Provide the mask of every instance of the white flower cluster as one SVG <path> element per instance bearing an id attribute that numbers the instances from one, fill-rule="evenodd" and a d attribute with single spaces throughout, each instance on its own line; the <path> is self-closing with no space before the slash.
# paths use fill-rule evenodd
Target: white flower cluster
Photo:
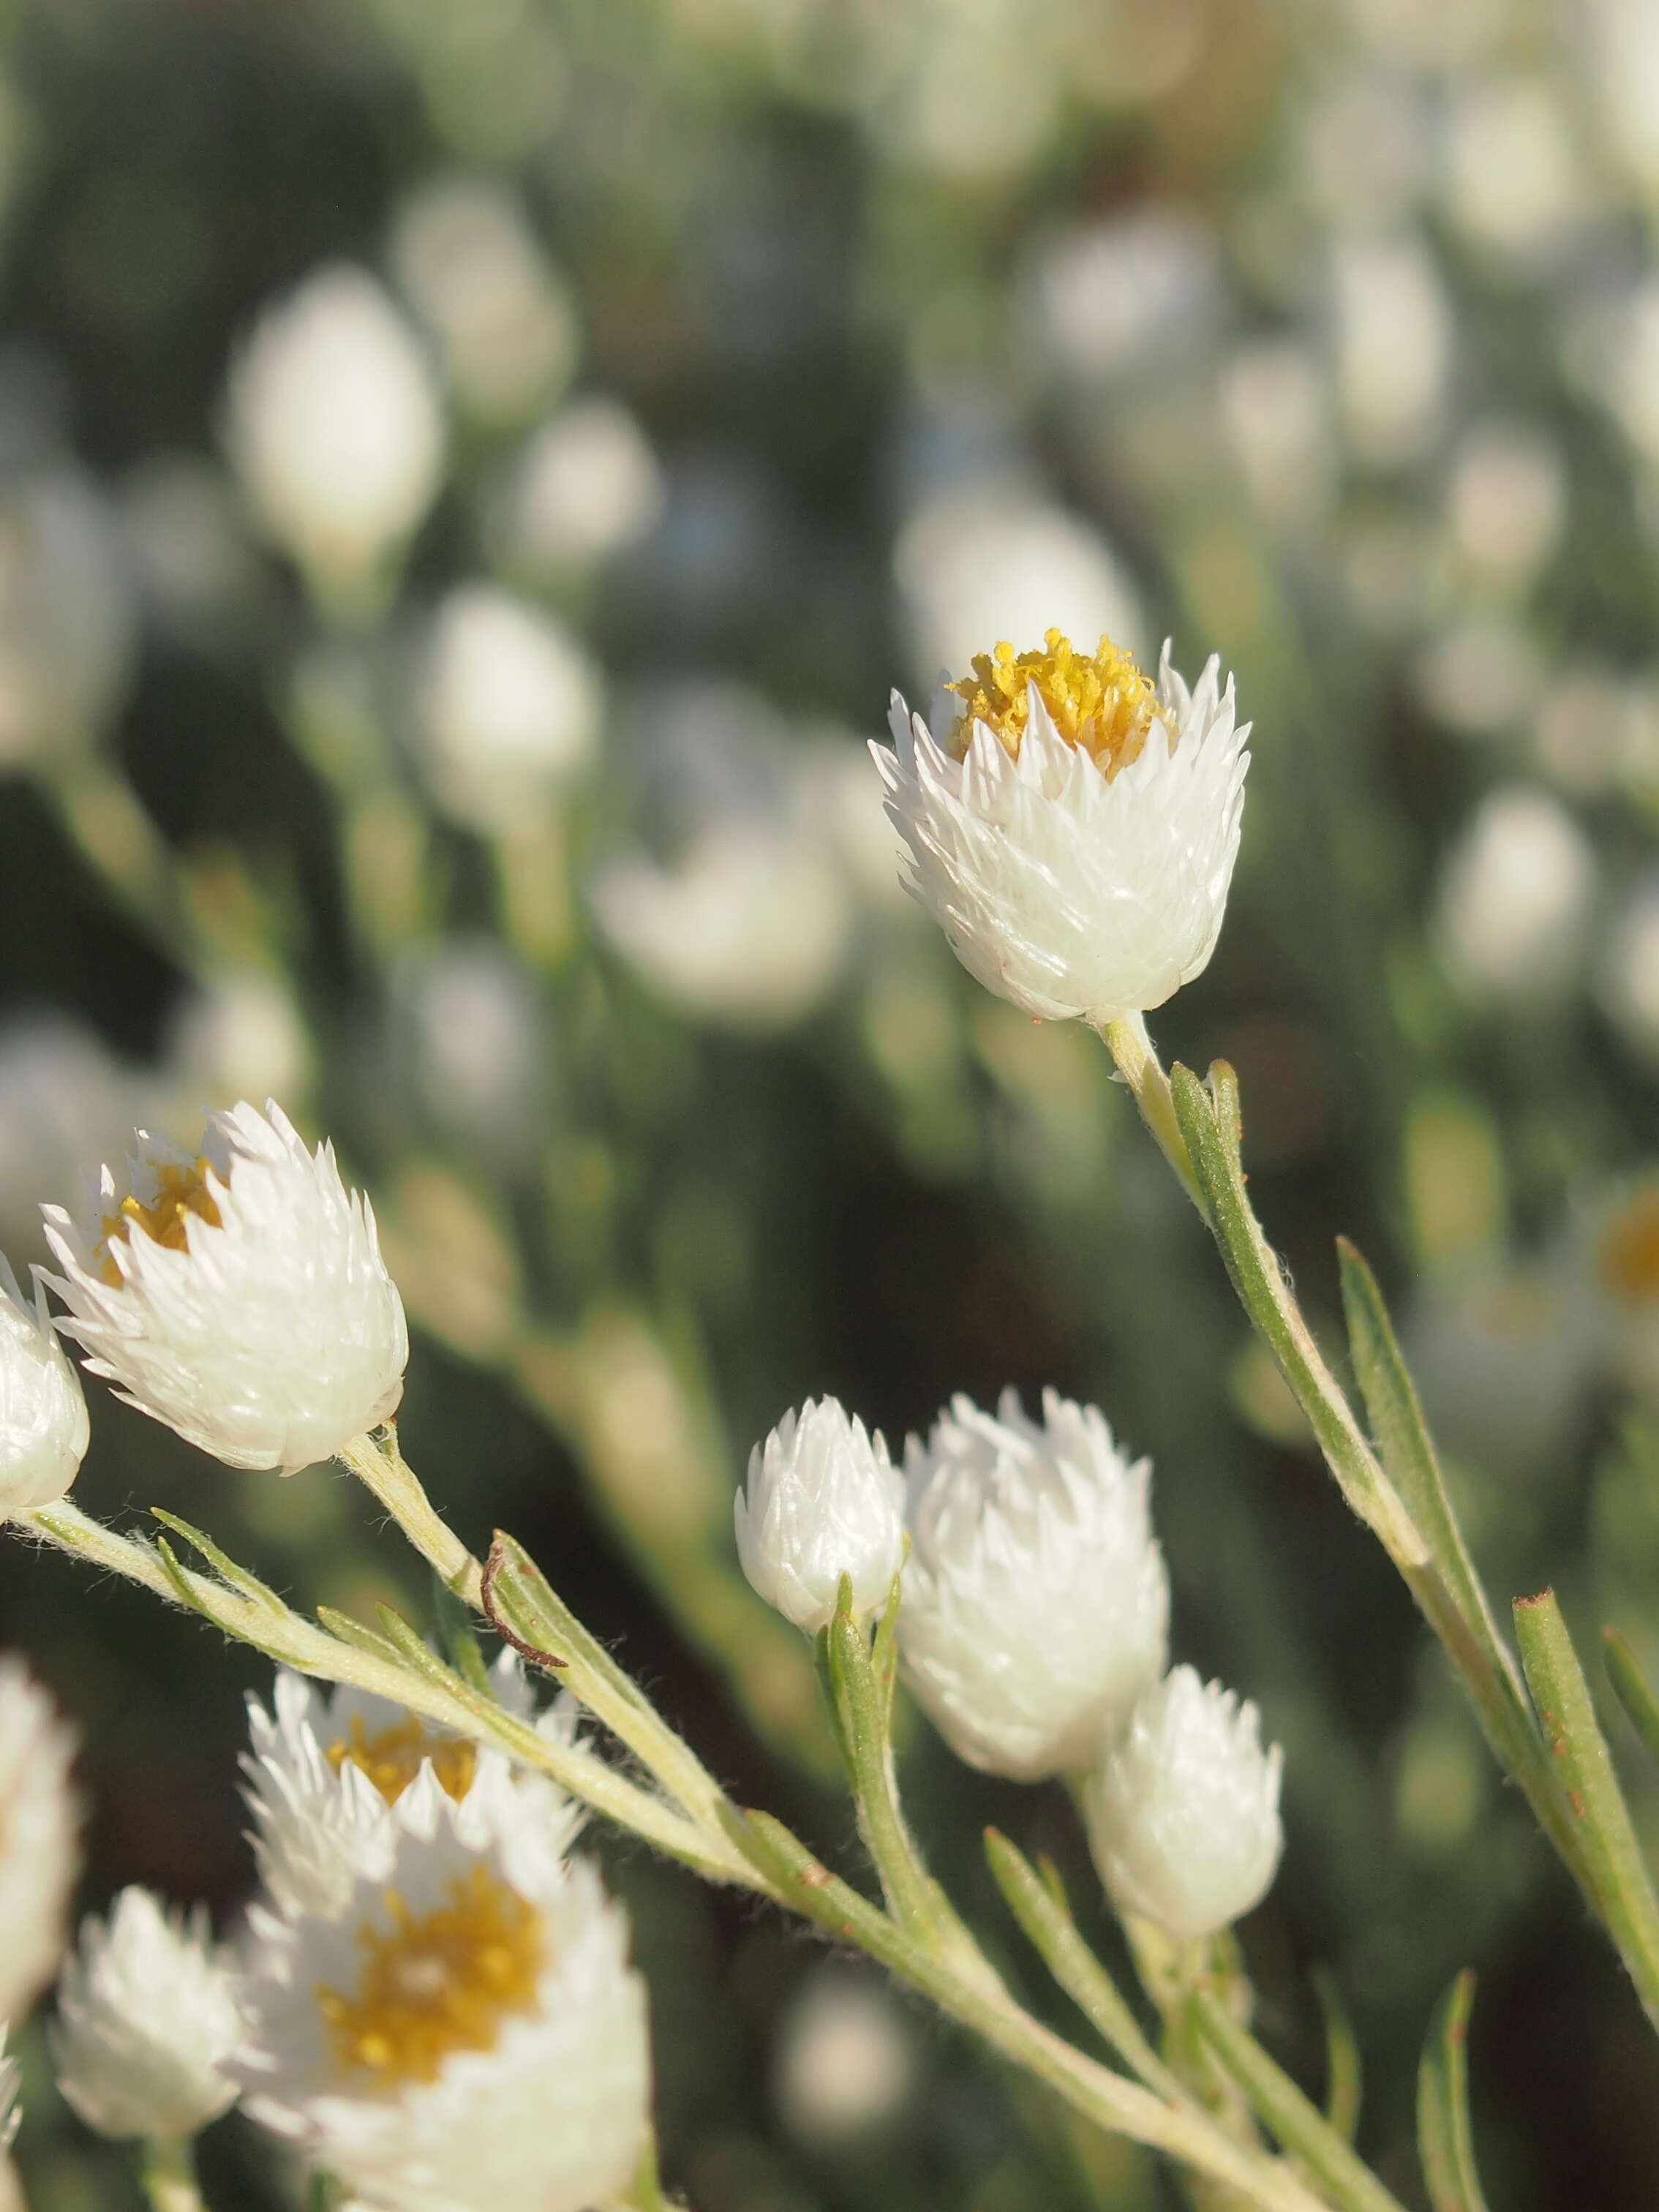
<path id="1" fill-rule="evenodd" d="M 790 1413 L 753 1455 L 735 1510 L 742 1565 L 756 1590 L 807 1631 L 823 1627 L 833 1611 L 841 1576 L 853 1577 L 855 1610 L 865 1619 L 883 1607 L 893 1574 L 903 1562 L 897 1643 L 906 1681 L 947 1741 L 970 1765 L 1024 1782 L 1065 1773 L 1084 1777 L 1091 1842 L 1102 1876 L 1120 1907 L 1184 1936 L 1213 1933 L 1249 1911 L 1267 1891 L 1280 1854 L 1279 1752 L 1262 1753 L 1255 1711 L 1181 1666 L 1166 1675 L 1169 1583 L 1149 1515 L 1150 1462 L 1123 1455 L 1101 1412 L 1046 1391 L 1037 1422 L 1007 1390 L 993 1415 L 958 1395 L 923 1439 L 908 1440 L 901 1512 L 897 1478 L 883 1445 L 831 1399 Z"/>

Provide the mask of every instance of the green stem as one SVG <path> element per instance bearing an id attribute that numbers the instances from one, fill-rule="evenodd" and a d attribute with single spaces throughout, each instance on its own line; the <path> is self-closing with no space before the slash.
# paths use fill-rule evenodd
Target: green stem
<path id="1" fill-rule="evenodd" d="M 1136 1012 L 1100 1025 L 1098 1029 L 1127 1086 L 1131 1090 L 1143 1120 L 1195 1206 L 1204 1213 L 1205 1200 L 1175 1111 L 1169 1079 L 1150 1039 L 1143 1014 Z"/>
<path id="2" fill-rule="evenodd" d="M 433 1506 L 419 1480 L 401 1455 L 394 1422 L 380 1430 L 354 1439 L 339 1449 L 337 1457 L 357 1476 L 391 1516 L 408 1540 L 449 1588 L 476 1610 L 481 1604 L 482 1568 Z"/>
<path id="3" fill-rule="evenodd" d="M 159 2140 L 145 2142 L 141 2155 L 141 2180 L 152 2212 L 205 2212 L 198 2184 L 190 2141 Z"/>

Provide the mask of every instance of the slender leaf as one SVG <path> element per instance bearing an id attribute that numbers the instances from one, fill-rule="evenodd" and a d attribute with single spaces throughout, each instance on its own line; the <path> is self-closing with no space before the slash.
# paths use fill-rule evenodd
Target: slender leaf
<path id="1" fill-rule="evenodd" d="M 1466 2050 L 1468 2025 L 1474 1990 L 1474 1975 L 1467 1968 L 1455 1978 L 1437 2010 L 1423 2052 L 1419 2077 L 1418 2121 L 1420 2153 L 1433 2212 L 1487 2212 L 1476 2167 L 1468 2108 Z"/>
<path id="2" fill-rule="evenodd" d="M 1609 1627 L 1603 1630 L 1605 1660 L 1609 1677 L 1626 1713 L 1650 1754 L 1659 1760 L 1659 1694 L 1656 1692 L 1628 1640 L 1616 1629 Z"/>
<path id="3" fill-rule="evenodd" d="M 275 1614 L 286 1618 L 290 1609 L 275 1591 L 226 1553 L 207 1534 L 183 1519 L 160 1508 L 151 1508 L 152 1517 L 190 1544 L 212 1567 L 226 1585 L 239 1595 Z"/>
<path id="4" fill-rule="evenodd" d="M 1324 1966 L 1315 1966 L 1310 1976 L 1321 2006 L 1325 2028 L 1327 2064 L 1326 2118 L 1334 2131 L 1350 2144 L 1354 2141 L 1362 2101 L 1362 2070 L 1359 2048 L 1337 1978 Z"/>

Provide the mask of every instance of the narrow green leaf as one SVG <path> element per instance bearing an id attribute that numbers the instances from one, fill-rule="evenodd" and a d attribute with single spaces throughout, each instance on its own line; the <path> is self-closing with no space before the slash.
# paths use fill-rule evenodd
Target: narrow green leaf
<path id="1" fill-rule="evenodd" d="M 1189 1999 L 1193 2015 L 1210 2051 L 1246 2095 L 1255 2112 L 1287 2154 L 1297 2159 L 1336 2212 L 1402 2212 L 1398 2202 L 1380 2183 L 1312 2101 L 1231 2014 L 1212 1990 L 1200 1989 Z"/>
<path id="2" fill-rule="evenodd" d="M 191 1545 L 210 1565 L 229 1588 L 245 1599 L 286 1619 L 289 1610 L 283 1600 L 269 1586 L 234 1560 L 203 1532 L 179 1516 L 159 1508 L 151 1508 L 151 1516 Z"/>
<path id="3" fill-rule="evenodd" d="M 1605 1661 L 1611 1682 L 1626 1714 L 1651 1756 L 1659 1760 L 1659 1698 L 1627 1639 L 1617 1630 L 1609 1626 L 1603 1631 Z"/>
<path id="4" fill-rule="evenodd" d="M 1106 2044 L 1152 2087 L 1178 2100 L 1186 2095 L 1181 2082 L 1158 2057 L 1113 1980 L 1075 1927 L 1056 1871 L 1050 1866 L 1040 1875 L 1012 1841 L 994 1827 L 986 1829 L 984 1840 L 988 1866 L 1015 1918 L 1060 1985 L 1090 2021 Z"/>
<path id="5" fill-rule="evenodd" d="M 1553 1590 L 1516 1602 L 1515 1617 L 1524 1674 L 1538 1711 L 1560 1796 L 1571 1813 L 1579 1840 L 1578 1875 L 1588 1897 L 1617 1946 L 1651 2021 L 1659 2028 L 1659 1907 L 1589 1692 Z"/>
<path id="6" fill-rule="evenodd" d="M 481 1695 L 494 1698 L 495 1693 L 474 1626 L 475 1616 L 472 1607 L 434 1570 L 430 1584 L 438 1632 L 453 1666 Z"/>
<path id="7" fill-rule="evenodd" d="M 335 1608 L 319 1605 L 316 1616 L 319 1625 L 335 1639 L 382 1662 L 402 1668 L 402 1656 L 396 1644 L 377 1632 Z"/>
<path id="8" fill-rule="evenodd" d="M 1517 1709 L 1531 1723 L 1514 1656 L 1501 1638 L 1461 1529 L 1416 1392 L 1375 1276 L 1360 1253 L 1345 1237 L 1337 1238 L 1343 1301 L 1352 1358 L 1373 1436 L 1385 1468 L 1402 1498 L 1454 1601 L 1507 1686 Z"/>
<path id="9" fill-rule="evenodd" d="M 1455 1978 L 1437 2009 L 1423 2052 L 1419 2077 L 1418 2118 L 1419 2149 L 1433 2212 L 1487 2212 L 1475 2164 L 1467 2096 L 1466 2033 L 1474 1990 L 1474 1974 L 1466 1968 Z"/>
<path id="10" fill-rule="evenodd" d="M 1314 1966 L 1311 1978 L 1324 2021 L 1327 2061 L 1326 2117 L 1330 2127 L 1350 2145 L 1355 2137 L 1362 2100 L 1362 2071 L 1359 2049 L 1343 1996 L 1335 1977 L 1323 1966 Z"/>

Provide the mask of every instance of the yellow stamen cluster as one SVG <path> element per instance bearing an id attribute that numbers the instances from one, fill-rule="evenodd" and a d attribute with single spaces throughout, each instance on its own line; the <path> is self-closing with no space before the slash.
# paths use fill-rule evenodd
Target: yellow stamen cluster
<path id="1" fill-rule="evenodd" d="M 1659 1185 L 1642 1190 L 1626 1206 L 1607 1231 L 1601 1252 L 1601 1273 L 1610 1291 L 1629 1304 L 1659 1304 Z"/>
<path id="2" fill-rule="evenodd" d="M 393 1804 L 416 1777 L 422 1761 L 431 1761 L 439 1784 L 452 1800 L 459 1802 L 470 1791 L 477 1771 L 477 1747 L 468 1740 L 430 1733 L 415 1715 L 371 1735 L 366 1729 L 362 1714 L 353 1715 L 349 1737 L 329 1747 L 325 1756 L 337 1775 L 348 1760 L 363 1771 L 388 1804 Z"/>
<path id="3" fill-rule="evenodd" d="M 507 2017 L 533 2005 L 544 1948 L 541 1915 L 481 1861 L 447 1885 L 447 1902 L 416 1917 L 395 1889 L 382 1899 L 391 1927 L 363 1927 L 357 1936 L 365 1960 L 356 1992 L 349 1996 L 321 1984 L 315 1993 L 336 2062 L 343 2069 L 371 2075 L 379 2088 L 433 2081 L 454 2052 L 493 2049 Z"/>
<path id="4" fill-rule="evenodd" d="M 1012 757 L 1018 758 L 1030 714 L 1029 687 L 1034 684 L 1061 737 L 1091 755 L 1109 781 L 1139 756 L 1154 720 L 1162 719 L 1156 688 L 1131 657 L 1103 635 L 1093 656 L 1079 654 L 1059 629 L 1049 629 L 1043 647 L 1016 653 L 1011 643 L 999 641 L 993 654 L 979 654 L 972 663 L 973 672 L 947 687 L 965 702 L 951 732 L 949 749 L 957 760 L 965 757 L 975 721 L 986 723 Z"/>
<path id="5" fill-rule="evenodd" d="M 215 1228 L 222 1225 L 219 1206 L 207 1188 L 206 1179 L 211 1163 L 202 1155 L 188 1169 L 169 1164 L 160 1170 L 156 1194 L 148 1204 L 130 1194 L 115 1211 L 104 1216 L 101 1223 L 106 1256 L 100 1272 L 102 1279 L 112 1287 L 119 1287 L 122 1277 L 112 1249 L 114 1240 L 127 1238 L 136 1228 L 170 1250 L 187 1250 L 186 1218 L 192 1214 Z"/>

